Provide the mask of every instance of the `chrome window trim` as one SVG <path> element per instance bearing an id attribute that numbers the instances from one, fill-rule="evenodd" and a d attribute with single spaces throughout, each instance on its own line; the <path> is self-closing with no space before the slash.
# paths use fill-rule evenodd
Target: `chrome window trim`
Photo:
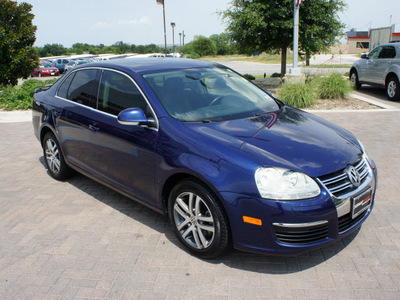
<path id="1" fill-rule="evenodd" d="M 119 73 L 131 80 L 139 91 L 149 107 L 150 107 L 151 111 L 155 117 L 156 127 L 147 127 L 150 129 L 158 131 L 159 129 L 159 124 L 158 117 L 148 99 L 140 87 L 132 77 L 125 73 L 121 71 L 109 68 L 101 67 L 85 67 L 74 70 L 70 71 L 66 77 L 62 81 L 58 86 L 55 95 L 56 98 L 64 100 L 81 106 L 87 108 L 91 109 L 95 111 L 106 115 L 111 116 L 117 119 L 117 116 L 103 111 L 98 110 L 98 101 L 101 81 L 104 71 L 106 70 L 114 72 Z M 96 105 L 96 109 L 76 102 L 62 97 L 58 96 L 58 92 L 61 86 L 68 77 L 75 73 L 79 71 L 86 70 L 91 70 L 89 69 L 100 70 L 101 74 L 99 80 L 99 84 L 97 94 Z"/>

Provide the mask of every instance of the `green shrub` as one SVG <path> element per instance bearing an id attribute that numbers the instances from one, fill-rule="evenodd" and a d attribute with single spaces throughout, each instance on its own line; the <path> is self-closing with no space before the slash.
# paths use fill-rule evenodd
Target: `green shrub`
<path id="1" fill-rule="evenodd" d="M 23 84 L 19 86 L 12 86 L 10 85 L 0 88 L 0 109 L 7 110 L 26 110 L 32 108 L 33 95 L 35 90 L 36 89 L 42 86 L 55 83 L 58 79 L 54 79 L 43 81 L 31 79 L 23 82 Z"/>
<path id="2" fill-rule="evenodd" d="M 305 108 L 313 105 L 316 99 L 316 93 L 314 89 L 311 84 L 297 83 L 285 83 L 281 88 L 278 93 L 278 98 L 284 102 L 292 106 L 299 108 Z"/>
<path id="3" fill-rule="evenodd" d="M 197 54 L 199 53 L 194 52 L 190 52 L 190 53 L 187 57 L 190 59 L 197 59 L 201 58 L 201 55 Z"/>
<path id="4" fill-rule="evenodd" d="M 249 74 L 244 74 L 243 76 L 249 80 L 255 80 L 256 79 L 253 75 Z"/>
<path id="5" fill-rule="evenodd" d="M 347 99 L 352 89 L 350 81 L 346 80 L 343 76 L 337 73 L 333 73 L 327 76 L 319 76 L 314 80 L 317 90 L 318 96 L 322 99 Z"/>
<path id="6" fill-rule="evenodd" d="M 281 77 L 281 73 L 276 73 L 276 72 L 271 75 L 272 78 Z"/>

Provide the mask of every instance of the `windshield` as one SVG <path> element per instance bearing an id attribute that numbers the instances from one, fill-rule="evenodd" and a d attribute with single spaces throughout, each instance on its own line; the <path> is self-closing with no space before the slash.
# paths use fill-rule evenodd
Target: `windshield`
<path id="1" fill-rule="evenodd" d="M 167 112 L 174 118 L 180 121 L 189 122 L 201 122 L 221 121 L 248 117 L 275 111 L 280 108 L 275 101 L 266 93 L 241 76 L 226 68 L 212 67 L 213 68 L 191 69 L 187 69 L 158 73 L 147 74 L 143 76 L 147 83 L 152 89 Z"/>

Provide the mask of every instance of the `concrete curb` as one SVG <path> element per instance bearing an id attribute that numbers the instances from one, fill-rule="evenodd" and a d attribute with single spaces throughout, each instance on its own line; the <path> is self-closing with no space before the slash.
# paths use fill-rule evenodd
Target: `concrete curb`
<path id="1" fill-rule="evenodd" d="M 12 123 L 23 122 L 27 122 L 32 120 L 32 112 L 31 110 L 27 110 L 25 111 L 0 111 L 0 123 Z"/>

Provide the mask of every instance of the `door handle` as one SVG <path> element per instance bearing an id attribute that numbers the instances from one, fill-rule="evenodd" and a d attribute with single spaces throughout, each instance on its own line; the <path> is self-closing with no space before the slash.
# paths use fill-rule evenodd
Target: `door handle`
<path id="1" fill-rule="evenodd" d="M 60 112 L 62 111 L 56 111 L 58 110 L 54 111 L 54 114 L 56 118 L 60 118 L 62 113 Z"/>
<path id="2" fill-rule="evenodd" d="M 100 128 L 99 128 L 94 125 L 89 125 L 89 129 L 93 132 L 96 132 L 100 130 Z"/>

